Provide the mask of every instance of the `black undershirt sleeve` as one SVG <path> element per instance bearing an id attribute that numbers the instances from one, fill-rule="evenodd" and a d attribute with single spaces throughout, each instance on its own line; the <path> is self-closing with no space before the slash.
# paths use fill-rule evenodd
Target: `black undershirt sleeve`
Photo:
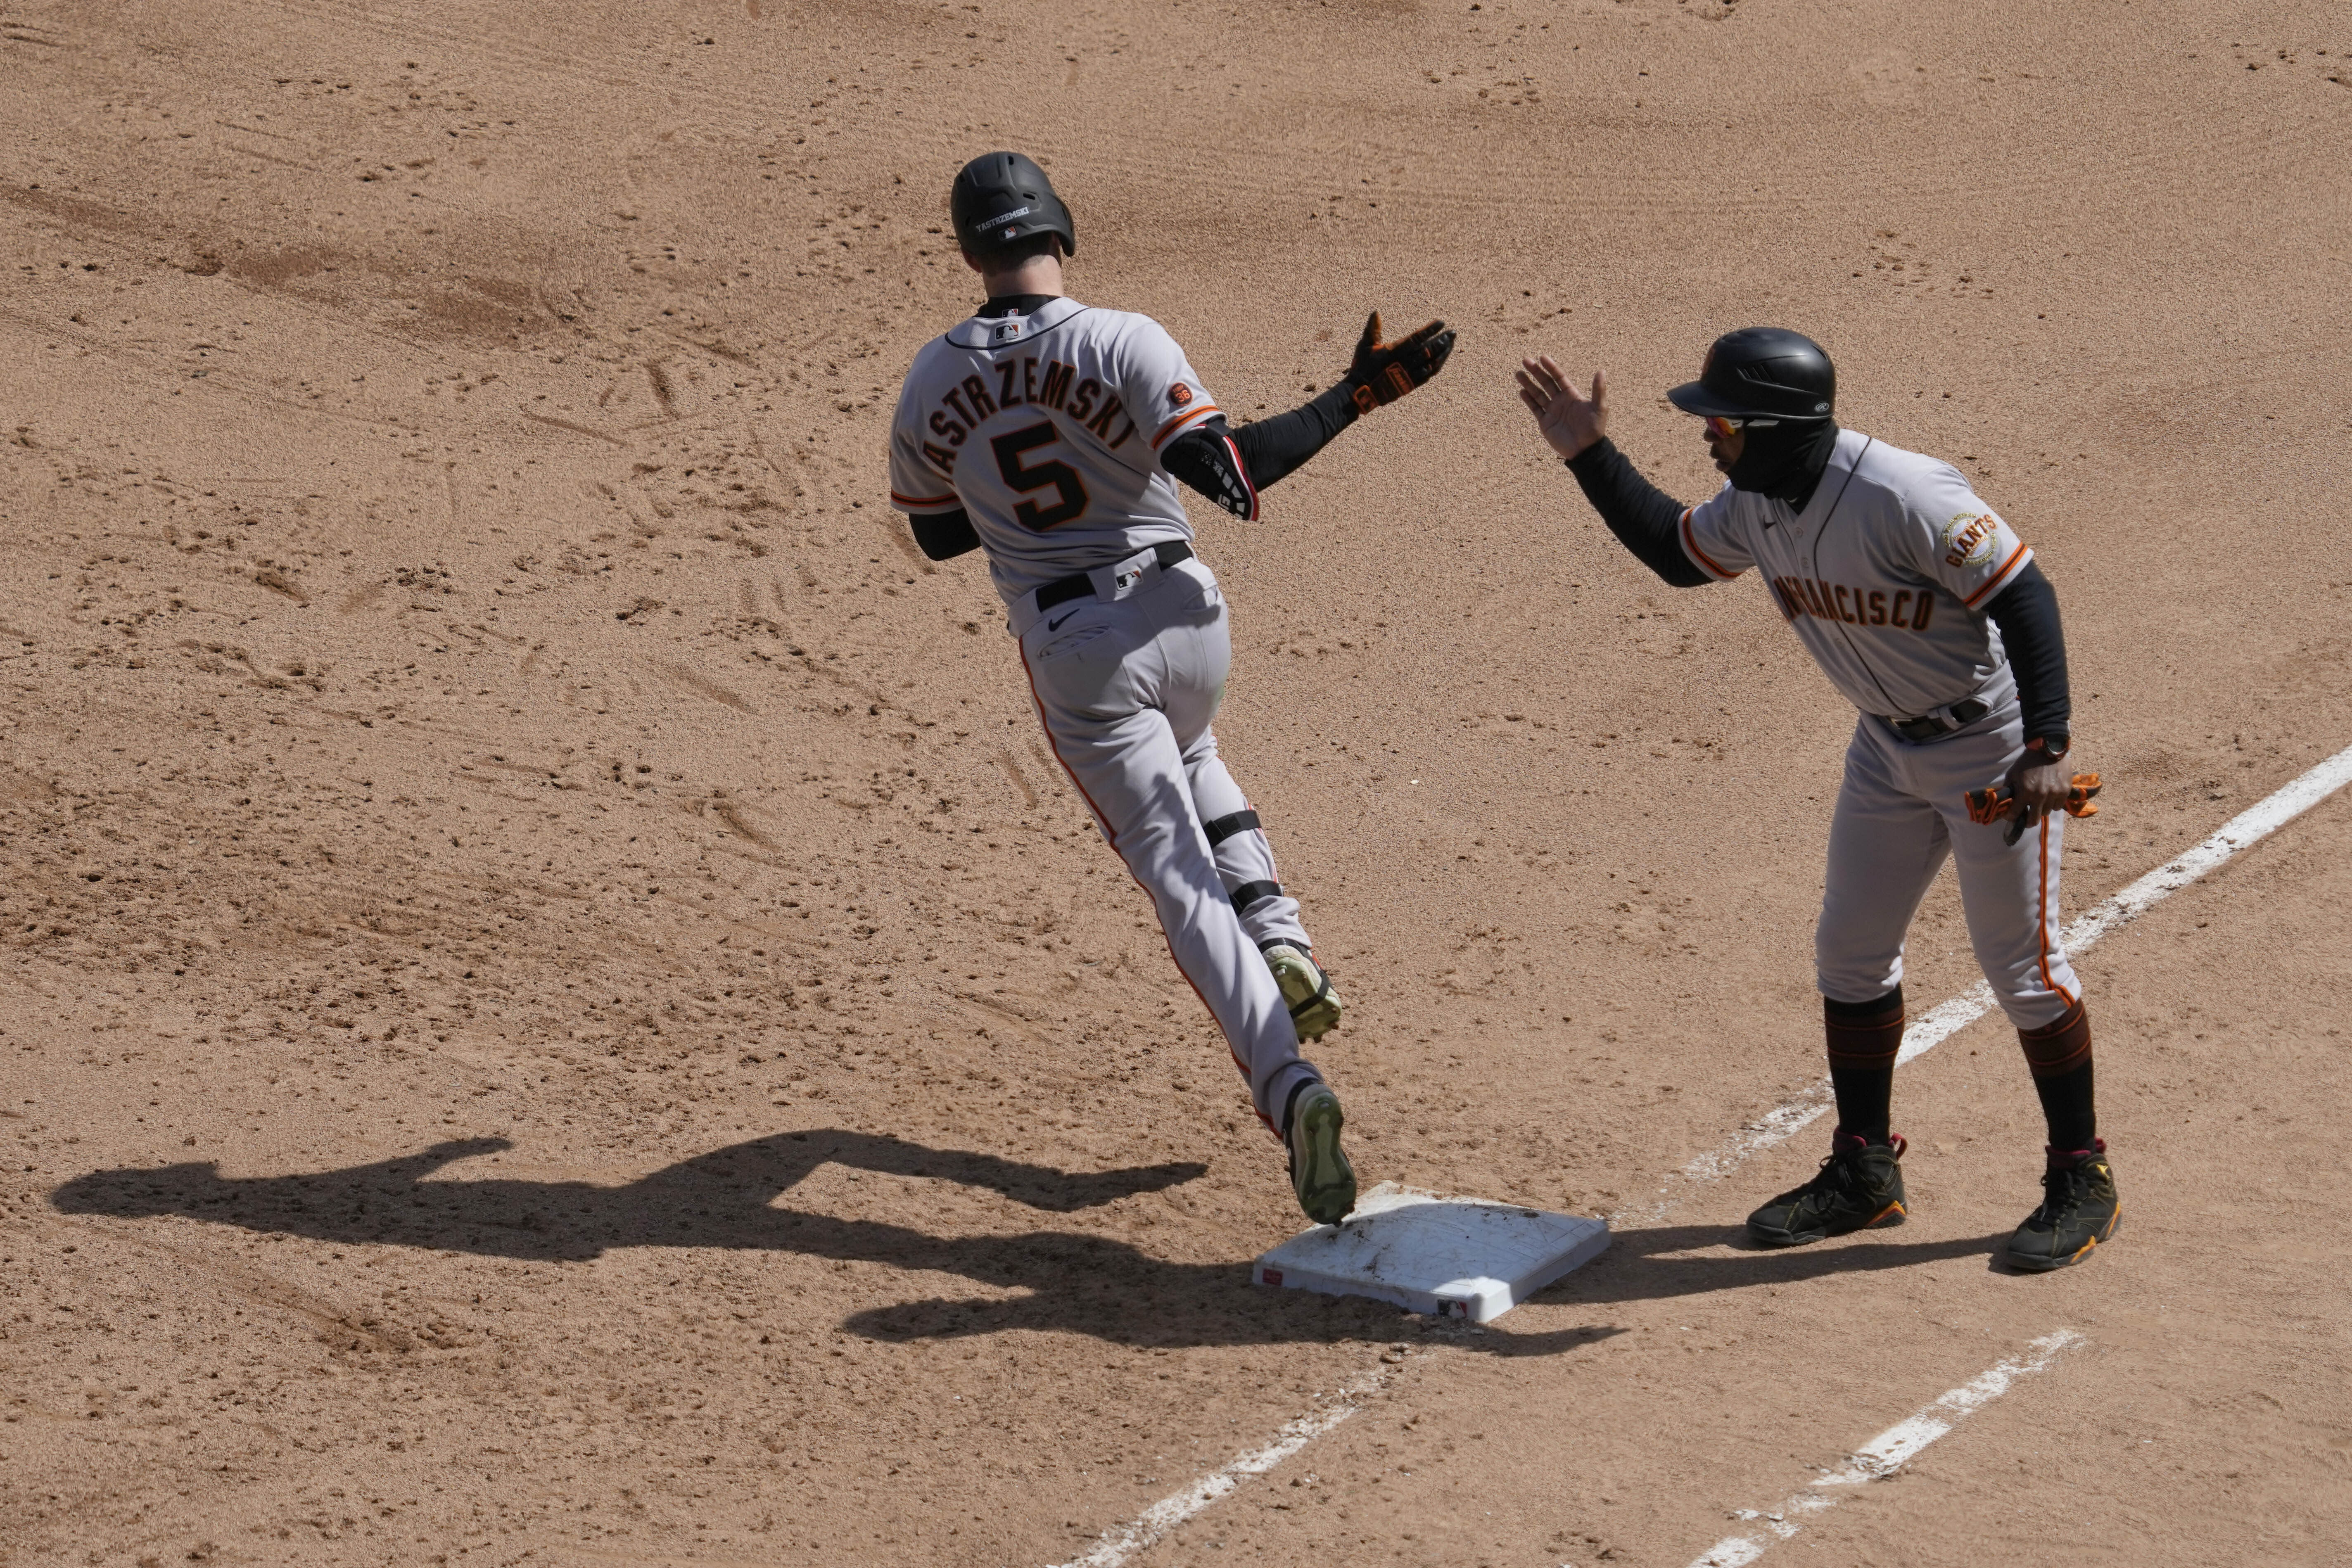
<path id="1" fill-rule="evenodd" d="M 965 509 L 958 508 L 950 511 L 933 513 L 909 513 L 908 519 L 916 542 L 927 558 L 935 561 L 949 560 L 980 547 L 980 542 Z"/>
<path id="2" fill-rule="evenodd" d="M 1171 442 L 1161 454 L 1161 464 L 1172 476 L 1239 517 L 1255 517 L 1255 494 L 1297 470 L 1359 416 L 1343 384 L 1284 414 L 1234 428 L 1220 416 L 1213 416 Z"/>
<path id="3" fill-rule="evenodd" d="M 1232 432 L 1255 487 L 1263 490 L 1293 472 L 1360 416 L 1345 383 L 1334 385 L 1300 406 L 1276 416 L 1240 426 Z"/>
<path id="4" fill-rule="evenodd" d="M 2018 684 L 2025 736 L 2028 741 L 2068 729 L 2071 714 L 2069 684 L 2060 613 L 2054 588 L 2034 562 L 2030 561 L 1984 610 L 1997 626 Z"/>
<path id="5" fill-rule="evenodd" d="M 1645 480 L 1612 442 L 1604 437 L 1567 462 L 1591 504 L 1622 543 L 1667 584 L 1675 586 L 1701 586 L 1713 580 L 1684 553 L 1679 535 L 1679 523 L 1685 506 Z"/>

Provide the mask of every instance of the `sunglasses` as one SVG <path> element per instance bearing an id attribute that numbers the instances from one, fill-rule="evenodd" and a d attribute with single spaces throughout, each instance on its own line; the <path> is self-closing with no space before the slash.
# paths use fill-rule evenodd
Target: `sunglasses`
<path id="1" fill-rule="evenodd" d="M 1776 427 L 1780 421 L 1773 418 L 1706 416 L 1703 423 L 1708 435 L 1717 439 L 1727 439 L 1731 435 L 1748 427 L 1766 428 Z"/>

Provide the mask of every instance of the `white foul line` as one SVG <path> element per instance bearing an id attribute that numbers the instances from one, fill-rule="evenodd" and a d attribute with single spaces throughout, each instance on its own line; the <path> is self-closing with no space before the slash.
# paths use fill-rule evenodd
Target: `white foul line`
<path id="1" fill-rule="evenodd" d="M 2087 1342 L 2075 1331 L 2062 1329 L 2029 1343 L 2026 1355 L 2002 1361 L 1960 1387 L 1950 1390 L 1908 1418 L 1885 1430 L 1854 1451 L 1845 1467 L 1827 1472 L 1772 1510 L 1740 1510 L 1737 1517 L 1759 1522 L 1759 1532 L 1727 1537 L 1693 1562 L 1690 1568 L 1743 1568 L 1763 1555 L 1776 1541 L 1786 1540 L 1800 1532 L 1799 1518 L 1829 1510 L 1853 1493 L 1846 1489 L 1890 1476 L 1928 1446 L 1950 1432 L 1958 1422 L 2007 1392 L 2017 1378 L 2045 1370 L 2059 1355 Z"/>
<path id="2" fill-rule="evenodd" d="M 2063 939 L 2070 952 L 2080 952 L 2352 782 L 2352 748 L 2347 748 L 2269 796 L 2192 849 L 2137 879 L 2068 925 Z M 1360 1411 L 1362 1400 L 1383 1386 L 1385 1376 L 1375 1374 L 1340 1390 L 1339 1402 L 1285 1425 L 1270 1446 L 1238 1458 L 1181 1491 L 1153 1504 L 1133 1521 L 1106 1531 L 1092 1550 L 1060 1568 L 1115 1568 L 1236 1489 L 1242 1479 L 1268 1471 Z M 2041 1358 L 2026 1363 L 2004 1363 L 1865 1446 L 1855 1464 L 1916 1429 L 1926 1432 L 1893 1465 L 1949 1429 L 1950 1423 L 1935 1412 L 1946 1410 L 1954 1421 L 2006 1389 L 2011 1377 L 2040 1369 L 2080 1337 L 2065 1331 L 2035 1342 Z M 1788 1139 L 1831 1109 L 1825 1079 L 1815 1089 L 1755 1121 L 1715 1151 L 1689 1162 L 1681 1173 L 1696 1181 L 1725 1176 L 1748 1158 Z M 1915 1059 L 1993 1007 L 1991 989 L 1982 983 L 1932 1009 L 1906 1028 L 1897 1065 Z M 1766 1544 L 1731 1537 L 1693 1568 L 1735 1568 L 1761 1553 Z M 1663 1203 L 1635 1217 L 1655 1218 L 1672 1205 Z M 1721 1556 L 1736 1547 L 1748 1556 Z M 1846 1484 L 1833 1476 L 1821 1485 Z"/>
<path id="3" fill-rule="evenodd" d="M 1338 1402 L 1285 1425 L 1270 1446 L 1241 1456 L 1183 1489 L 1150 1506 L 1132 1522 L 1107 1531 L 1091 1550 L 1060 1568 L 1116 1568 L 1235 1489 L 1244 1479 L 1265 1473 L 1360 1411 L 1365 1400 L 1381 1390 L 1393 1373 L 1392 1369 L 1362 1377 L 1339 1391 Z"/>
<path id="4" fill-rule="evenodd" d="M 2209 838 L 2106 899 L 2067 925 L 2063 939 L 2069 954 L 2086 950 L 2105 935 L 2137 918 L 2163 899 L 2189 885 L 2352 782 L 2352 748 L 2327 759 L 2229 822 Z M 1695 1181 L 1723 1177 L 1753 1156 L 1783 1142 L 1832 1109 L 1826 1078 L 1805 1093 L 1753 1121 L 1717 1148 L 1689 1162 L 1680 1173 Z M 1916 1059 L 1996 1006 L 1990 986 L 1980 980 L 1964 993 L 1931 1009 L 1906 1026 L 1896 1060 L 1899 1067 Z"/>

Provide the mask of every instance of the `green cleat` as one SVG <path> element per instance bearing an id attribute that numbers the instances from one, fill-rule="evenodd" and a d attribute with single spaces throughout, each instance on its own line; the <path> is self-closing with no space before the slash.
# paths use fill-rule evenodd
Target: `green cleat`
<path id="1" fill-rule="evenodd" d="M 1303 1042 L 1318 1040 L 1339 1023 L 1343 1004 L 1327 975 L 1307 952 L 1290 943 L 1276 942 L 1262 950 L 1292 1018 L 1297 1037 Z"/>
<path id="2" fill-rule="evenodd" d="M 1289 1152 L 1289 1170 L 1296 1194 L 1307 1218 L 1318 1224 L 1339 1224 L 1351 1212 L 1356 1204 L 1357 1185 L 1354 1172 L 1339 1142 L 1345 1117 L 1337 1094 L 1327 1085 L 1318 1081 L 1309 1084 L 1296 1099 L 1286 1140 Z"/>
<path id="3" fill-rule="evenodd" d="M 2079 1262 L 2113 1237 L 2119 1222 L 2119 1198 L 2104 1140 L 2094 1139 L 2092 1148 L 2081 1151 L 2048 1151 L 2049 1168 L 2042 1179 L 2045 1199 L 2014 1233 L 2004 1255 L 2011 1267 L 2026 1271 L 2050 1271 Z"/>
<path id="4" fill-rule="evenodd" d="M 1747 1224 L 1749 1237 L 1761 1247 L 1786 1247 L 1806 1244 L 1866 1228 L 1902 1225 L 1906 1215 L 1902 1173 L 1898 1163 L 1906 1144 L 1898 1135 L 1886 1144 L 1867 1143 L 1862 1137 L 1841 1132 L 1833 1137 L 1832 1153 L 1823 1161 L 1819 1174 L 1803 1185 L 1781 1194 L 1751 1214 Z"/>

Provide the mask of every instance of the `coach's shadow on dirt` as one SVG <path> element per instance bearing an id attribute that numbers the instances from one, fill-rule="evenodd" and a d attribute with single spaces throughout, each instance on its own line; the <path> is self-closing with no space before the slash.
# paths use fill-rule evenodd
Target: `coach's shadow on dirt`
<path id="1" fill-rule="evenodd" d="M 1205 1174 L 1205 1165 L 1183 1162 L 1083 1174 L 854 1131 L 825 1130 L 766 1136 L 684 1161 L 623 1186 L 494 1177 L 427 1180 L 449 1163 L 509 1149 L 508 1140 L 489 1138 L 440 1143 L 410 1156 L 333 1171 L 250 1178 L 223 1177 L 212 1162 L 93 1172 L 64 1183 L 50 1196 L 61 1212 L 133 1218 L 169 1215 L 347 1245 L 402 1246 L 540 1261 L 586 1261 L 616 1247 L 663 1247 L 767 1250 L 950 1274 L 1022 1296 L 975 1300 L 935 1299 L 856 1313 L 843 1326 L 872 1339 L 908 1339 L 986 1333 L 1013 1329 L 1064 1330 L 1129 1343 L 1176 1345 L 1331 1342 L 1393 1337 L 1394 1310 L 1251 1287 L 1239 1263 L 1192 1264 L 1158 1259 L 1118 1239 L 1066 1231 L 942 1238 L 904 1226 L 777 1207 L 776 1201 L 823 1165 L 950 1182 L 994 1192 L 1034 1210 L 1066 1214 L 1178 1185 Z M 1560 1348 L 1591 1340 L 1592 1331 L 1553 1335 Z"/>

